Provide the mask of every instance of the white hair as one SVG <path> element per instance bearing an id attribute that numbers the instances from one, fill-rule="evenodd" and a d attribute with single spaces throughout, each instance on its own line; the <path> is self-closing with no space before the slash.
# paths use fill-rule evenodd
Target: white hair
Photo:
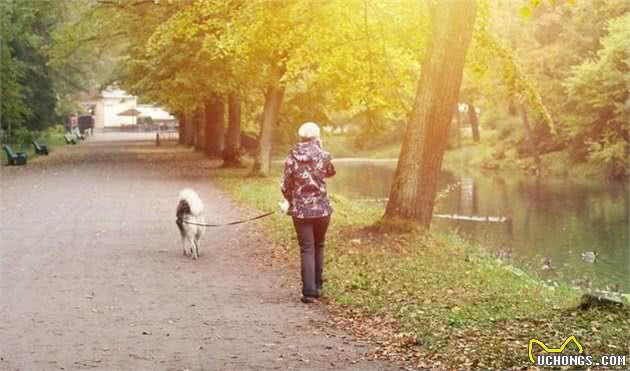
<path id="1" fill-rule="evenodd" d="M 320 136 L 320 129 L 318 125 L 312 122 L 307 122 L 300 126 L 299 130 L 298 131 L 298 135 L 302 138 L 308 139 L 315 138 L 319 138 Z"/>
<path id="2" fill-rule="evenodd" d="M 191 214 L 196 216 L 202 213 L 204 209 L 203 203 L 197 193 L 193 189 L 188 188 L 182 189 L 179 193 L 179 199 L 187 202 L 190 208 Z"/>

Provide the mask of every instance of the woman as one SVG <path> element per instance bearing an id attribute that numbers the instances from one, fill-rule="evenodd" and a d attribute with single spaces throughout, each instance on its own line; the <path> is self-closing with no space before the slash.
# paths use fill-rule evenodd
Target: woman
<path id="1" fill-rule="evenodd" d="M 297 236 L 301 254 L 302 302 L 307 303 L 312 303 L 314 299 L 319 297 L 322 287 L 322 277 L 324 261 L 324 253 L 325 237 L 332 211 L 327 194 L 325 178 L 332 177 L 335 173 L 330 154 L 322 149 L 320 139 L 320 130 L 318 125 L 309 122 L 302 125 L 297 133 L 302 140 L 293 147 L 286 160 L 284 174 L 281 184 L 281 190 L 289 205 L 288 212 L 292 217 Z"/>

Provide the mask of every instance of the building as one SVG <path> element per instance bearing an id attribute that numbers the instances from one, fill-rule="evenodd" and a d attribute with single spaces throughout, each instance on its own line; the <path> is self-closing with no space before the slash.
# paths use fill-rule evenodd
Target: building
<path id="1" fill-rule="evenodd" d="M 138 104 L 136 107 L 137 110 L 140 111 L 139 117 L 151 117 L 154 123 L 171 123 L 176 121 L 175 117 L 158 106 L 150 104 Z"/>
<path id="2" fill-rule="evenodd" d="M 82 108 L 84 112 L 89 112 L 91 109 L 95 119 L 95 130 L 119 129 L 126 126 L 137 125 L 139 117 L 151 117 L 153 122 L 157 122 L 172 123 L 176 121 L 175 117 L 158 106 L 147 104 L 138 104 L 137 97 L 129 94 L 123 90 L 112 87 L 109 87 L 101 91 L 94 91 L 83 94 L 79 99 Z M 126 111 L 138 111 L 137 116 L 119 115 Z"/>

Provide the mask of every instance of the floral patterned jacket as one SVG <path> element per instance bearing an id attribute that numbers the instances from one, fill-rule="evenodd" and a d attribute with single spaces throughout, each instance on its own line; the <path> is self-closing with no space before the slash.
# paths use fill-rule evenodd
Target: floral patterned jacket
<path id="1" fill-rule="evenodd" d="M 325 178 L 334 176 L 336 172 L 331 160 L 330 154 L 322 149 L 319 140 L 313 139 L 296 144 L 286 159 L 284 173 L 281 183 L 281 190 L 286 200 L 290 203 L 289 214 L 297 218 L 303 219 L 323 217 L 331 215 L 333 211 L 327 195 Z"/>

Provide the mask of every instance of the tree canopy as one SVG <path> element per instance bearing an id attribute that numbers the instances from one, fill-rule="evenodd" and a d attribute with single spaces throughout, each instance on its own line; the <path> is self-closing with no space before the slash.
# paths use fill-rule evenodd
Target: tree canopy
<path id="1" fill-rule="evenodd" d="M 176 113 L 190 113 L 204 109 L 209 101 L 235 93 L 242 98 L 242 128 L 274 142 L 293 141 L 296 127 L 303 121 L 315 120 L 324 125 L 353 127 L 357 149 L 402 132 L 412 108 L 415 89 L 432 30 L 431 2 L 419 1 L 392 2 L 377 0 L 284 1 L 202 0 L 75 0 L 26 2 L 2 1 L 2 127 L 45 128 L 76 108 L 72 103 L 78 92 L 114 83 L 147 101 L 155 102 Z M 627 14 L 630 7 L 626 2 L 567 2 L 538 1 L 492 2 L 479 0 L 477 18 L 465 65 L 463 89 L 458 100 L 482 109 L 480 125 L 505 132 L 503 146 L 517 146 L 522 157 L 533 155 L 522 139 L 531 134 L 541 153 L 561 150 L 569 153 L 573 160 L 606 164 L 611 177 L 627 177 L 628 132 L 623 123 L 627 116 L 627 51 Z M 531 112 L 531 132 L 512 124 L 519 104 Z M 264 146 L 266 162 L 272 146 Z"/>

